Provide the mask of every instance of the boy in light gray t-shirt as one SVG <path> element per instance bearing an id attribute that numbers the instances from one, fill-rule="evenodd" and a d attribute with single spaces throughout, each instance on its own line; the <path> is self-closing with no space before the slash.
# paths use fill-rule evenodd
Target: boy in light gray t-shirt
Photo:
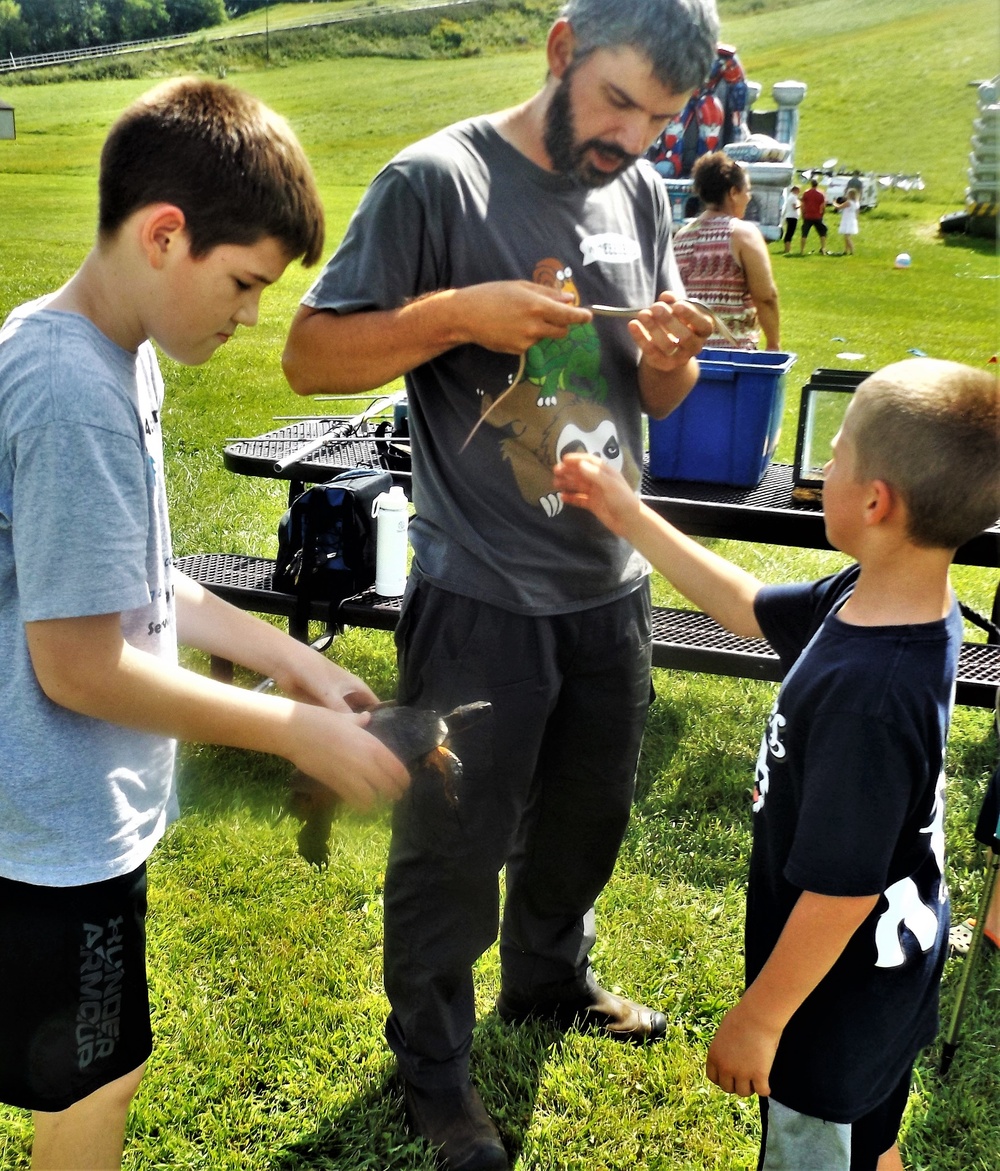
<path id="1" fill-rule="evenodd" d="M 0 874 L 34 885 L 75 886 L 98 882 L 136 869 L 178 809 L 172 783 L 175 741 L 104 721 L 97 736 L 84 716 L 50 700 L 39 688 L 22 625 L 70 616 L 120 612 L 123 636 L 130 644 L 176 667 L 176 621 L 169 577 L 171 558 L 160 427 L 163 387 L 152 346 L 145 342 L 135 354 L 122 350 L 84 316 L 46 309 L 50 296 L 15 310 L 0 332 L 0 422 L 4 456 L 0 463 L 0 659 L 5 665 L 3 690 L 15 707 L 17 717 L 0 723 Z"/>
<path id="2" fill-rule="evenodd" d="M 172 567 L 160 431 L 162 384 L 150 338 L 177 361 L 201 364 L 242 325 L 255 325 L 261 293 L 298 256 L 313 264 L 322 249 L 323 214 L 308 163 L 287 124 L 254 99 L 218 82 L 185 79 L 167 83 L 134 102 L 113 127 L 101 155 L 99 237 L 77 273 L 58 292 L 15 311 L 0 332 L 0 784 L 0 1004 L 0 1100 L 35 1112 L 33 1166 L 114 1168 L 120 1164 L 128 1108 L 152 1045 L 145 967 L 146 860 L 177 810 L 172 774 L 175 737 L 278 753 L 359 805 L 401 794 L 408 778 L 402 764 L 363 728 L 376 697 L 362 682 L 275 628 L 214 598 Z M 311 702 L 259 695 L 202 678 L 177 665 L 177 639 L 275 678 L 281 689 Z"/>

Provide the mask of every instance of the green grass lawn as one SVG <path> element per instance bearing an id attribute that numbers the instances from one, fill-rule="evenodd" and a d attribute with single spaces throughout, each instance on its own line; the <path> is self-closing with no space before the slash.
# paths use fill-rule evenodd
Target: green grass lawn
<path id="1" fill-rule="evenodd" d="M 189 746 L 182 753 L 180 784 L 184 814 L 151 861 L 150 965 L 157 1046 L 133 1113 L 126 1166 L 134 1171 L 298 1171 L 430 1171 L 433 1159 L 407 1135 L 382 1033 L 381 896 L 389 818 L 346 816 L 335 825 L 332 866 L 314 871 L 295 855 L 295 824 L 282 813 L 284 763 L 229 750 Z M 720 1094 L 703 1077 L 704 1054 L 719 1019 L 740 991 L 743 886 L 749 842 L 749 796 L 759 735 L 775 688 L 754 682 L 657 670 L 634 815 L 617 872 L 599 904 L 598 974 L 664 1009 L 670 1023 L 668 1044 L 641 1051 L 540 1026 L 510 1029 L 491 1013 L 499 976 L 495 949 L 479 965 L 475 1074 L 522 1171 L 740 1169 L 754 1164 L 758 1127 L 755 1105 Z M 741 0 L 724 6 L 723 38 L 736 44 L 749 75 L 766 86 L 789 77 L 807 82 L 797 161 L 804 166 L 832 156 L 864 170 L 922 172 L 923 193 L 888 192 L 862 220 L 854 258 L 771 255 L 781 295 L 783 347 L 796 353 L 778 457 L 792 459 L 799 388 L 818 366 L 876 367 L 917 350 L 982 366 L 999 348 L 1000 273 L 992 244 L 938 236 L 938 216 L 961 207 L 976 98 L 969 82 L 996 71 L 997 14 L 993 0 L 806 0 L 753 12 Z M 371 175 L 400 146 L 456 118 L 523 100 L 544 76 L 543 54 L 536 46 L 450 61 L 332 59 L 230 74 L 289 118 L 314 161 L 326 206 L 331 250 Z M 176 551 L 272 551 L 285 494 L 278 483 L 231 476 L 219 457 L 226 438 L 267 430 L 275 416 L 313 411 L 286 388 L 278 362 L 288 322 L 313 274 L 296 267 L 265 297 L 259 327 L 238 337 L 205 368 L 163 364 L 168 387 L 165 434 Z M 93 237 L 97 153 L 109 123 L 148 79 L 0 88 L 17 109 L 18 141 L 0 143 L 0 314 L 68 278 Z M 981 966 L 951 1077 L 938 1079 L 936 1045 L 920 1061 L 903 1129 L 903 1154 L 910 1171 L 988 1171 L 1000 1153 L 1000 965 Z M 989 711 L 958 709 L 950 749 L 949 866 L 956 913 L 971 914 L 982 880 L 981 857 L 970 830 L 998 750 Z M 843 562 L 837 555 L 728 542 L 719 548 L 765 578 L 789 580 L 817 574 Z M 388 698 L 396 685 L 390 636 L 353 630 L 339 638 L 335 655 Z M 26 1169 L 31 1127 L 23 1114 L 0 1106 L 0 1169 Z M 997 571 L 956 566 L 954 580 L 962 599 L 988 610 Z M 943 997 L 947 1013 L 960 968 L 949 960 Z M 908 271 L 892 267 L 901 250 L 914 258 Z M 658 600 L 673 598 L 658 580 Z"/>

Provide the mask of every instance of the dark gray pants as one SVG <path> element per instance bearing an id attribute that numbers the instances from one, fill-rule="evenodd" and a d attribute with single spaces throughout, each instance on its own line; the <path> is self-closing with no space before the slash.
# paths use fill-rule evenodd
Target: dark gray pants
<path id="1" fill-rule="evenodd" d="M 414 784 L 395 809 L 385 888 L 385 985 L 392 1009 L 385 1031 L 404 1078 L 427 1088 L 451 1086 L 466 1080 L 475 1016 L 472 966 L 498 937 L 500 870 L 506 865 L 507 888 L 500 942 L 503 989 L 522 999 L 584 990 L 592 981 L 588 956 L 594 941 L 594 901 L 610 877 L 627 824 L 650 689 L 650 606 L 648 584 L 619 601 L 577 613 L 541 618 L 518 615 L 411 580 L 397 633 L 400 701 L 445 712 L 460 704 L 488 699 L 493 712 L 458 738 L 454 746 L 464 765 L 457 806 L 451 806 L 436 781 Z"/>

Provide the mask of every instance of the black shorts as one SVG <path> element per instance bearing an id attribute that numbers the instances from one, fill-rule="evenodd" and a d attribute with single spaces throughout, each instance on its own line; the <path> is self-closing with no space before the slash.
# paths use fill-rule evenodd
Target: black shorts
<path id="1" fill-rule="evenodd" d="M 31 1110 L 58 1112 L 137 1068 L 150 1056 L 152 1043 L 145 961 L 146 864 L 130 874 L 99 883 L 67 888 L 43 887 L 0 879 L 0 1101 Z"/>
<path id="2" fill-rule="evenodd" d="M 783 239 L 785 243 L 790 243 L 794 237 L 798 219 L 796 218 L 787 217 L 785 220 L 786 227 Z"/>
<path id="3" fill-rule="evenodd" d="M 802 223 L 801 236 L 804 240 L 808 236 L 811 228 L 815 226 L 817 233 L 821 239 L 826 237 L 828 231 L 825 222 L 821 220 L 803 219 Z"/>

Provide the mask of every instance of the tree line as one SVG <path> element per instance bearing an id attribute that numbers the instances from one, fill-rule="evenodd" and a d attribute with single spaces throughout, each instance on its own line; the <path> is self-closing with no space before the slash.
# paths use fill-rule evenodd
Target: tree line
<path id="1" fill-rule="evenodd" d="M 185 33 L 220 24 L 228 18 L 225 0 L 0 0 L 0 53 L 5 57 L 50 52 Z M 237 0 L 229 5 L 233 14 L 258 6 L 255 0 Z"/>

